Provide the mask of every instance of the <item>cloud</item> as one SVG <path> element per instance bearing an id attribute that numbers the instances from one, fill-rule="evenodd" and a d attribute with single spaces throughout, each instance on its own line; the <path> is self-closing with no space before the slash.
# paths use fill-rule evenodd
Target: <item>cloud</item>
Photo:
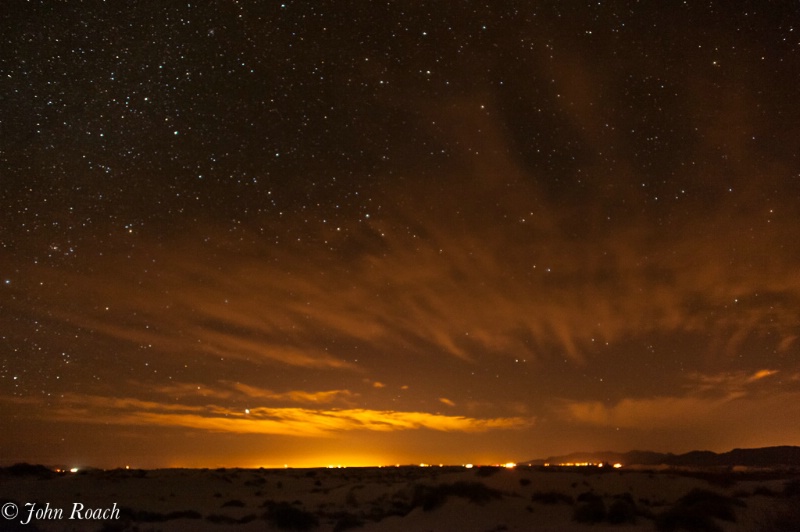
<path id="1" fill-rule="evenodd" d="M 116 350 L 150 348 L 168 356 L 342 371 L 361 371 L 352 345 L 373 353 L 405 353 L 415 356 L 448 356 L 469 362 L 486 355 L 531 359 L 562 355 L 584 363 L 595 339 L 611 342 L 639 335 L 698 334 L 712 339 L 712 351 L 719 354 L 736 353 L 749 338 L 773 338 L 780 353 L 794 348 L 796 335 L 787 334 L 800 319 L 800 285 L 792 257 L 783 244 L 793 232 L 788 221 L 775 220 L 754 238 L 741 239 L 741 227 L 724 205 L 665 230 L 643 221 L 610 222 L 593 210 L 585 212 L 555 206 L 541 199 L 542 191 L 511 156 L 495 156 L 491 166 L 503 175 L 444 176 L 434 185 L 418 182 L 407 190 L 388 190 L 373 200 L 383 204 L 370 217 L 341 222 L 341 231 L 286 218 L 285 227 L 308 226 L 303 238 L 274 244 L 240 229 L 253 245 L 238 247 L 227 231 L 211 226 L 190 228 L 167 245 L 143 239 L 129 258 L 110 254 L 73 270 L 35 267 L 35 277 L 43 281 L 10 302 L 35 301 L 46 318 L 76 332 L 87 331 Z M 490 140 L 500 147 L 504 139 Z"/>
<path id="2" fill-rule="evenodd" d="M 291 390 L 279 392 L 249 385 L 240 382 L 220 381 L 213 385 L 208 385 L 197 383 L 189 383 L 173 382 L 169 384 L 156 387 L 149 386 L 139 383 L 140 388 L 163 395 L 186 399 L 207 398 L 233 400 L 252 402 L 257 400 L 272 402 L 302 404 L 323 404 L 338 403 L 344 405 L 350 405 L 359 394 L 346 390 L 327 390 L 317 391 Z"/>
<path id="3" fill-rule="evenodd" d="M 441 397 L 437 400 L 443 404 L 452 407 L 456 406 L 454 402 L 447 398 Z"/>
<path id="4" fill-rule="evenodd" d="M 702 429 L 707 430 L 714 426 L 727 431 L 734 429 L 743 433 L 747 428 L 741 419 L 754 420 L 769 418 L 776 402 L 794 400 L 797 393 L 789 389 L 776 389 L 764 394 L 763 381 L 777 374 L 777 370 L 762 369 L 752 373 L 740 372 L 727 372 L 709 375 L 699 374 L 690 375 L 683 395 L 630 398 L 625 398 L 611 404 L 600 401 L 583 401 L 563 400 L 557 409 L 562 417 L 573 423 L 595 426 L 651 430 L 671 429 L 676 430 Z"/>
<path id="5" fill-rule="evenodd" d="M 243 434 L 274 434 L 298 436 L 326 436 L 345 431 L 371 431 L 384 432 L 426 429 L 450 432 L 482 432 L 499 429 L 518 429 L 532 426 L 534 419 L 519 417 L 480 418 L 413 411 L 378 410 L 352 408 L 340 409 L 316 409 L 293 407 L 254 407 L 246 409 L 235 409 L 212 405 L 190 405 L 141 400 L 133 398 L 91 395 L 65 394 L 57 404 L 42 413 L 45 418 L 62 422 L 181 427 L 197 430 Z"/>
<path id="6" fill-rule="evenodd" d="M 778 373 L 778 370 L 761 369 L 763 370 L 759 370 L 750 376 L 747 380 L 748 383 L 756 382 L 767 377 L 769 377 Z"/>
<path id="7" fill-rule="evenodd" d="M 726 394 L 741 393 L 747 390 L 752 390 L 755 383 L 779 373 L 779 370 L 761 369 L 751 373 L 742 371 L 732 372 L 724 372 L 713 374 L 691 373 L 688 378 L 689 382 L 685 385 L 687 389 L 697 392 L 709 392 L 719 394 Z"/>
<path id="8" fill-rule="evenodd" d="M 663 397 L 636 399 L 624 399 L 611 406 L 599 401 L 590 401 L 568 402 L 562 407 L 567 420 L 583 424 L 606 427 L 618 427 L 642 429 L 657 429 L 686 427 L 697 425 L 712 417 L 722 408 L 738 396 L 731 396 L 711 399 L 689 396 L 684 397 Z"/>

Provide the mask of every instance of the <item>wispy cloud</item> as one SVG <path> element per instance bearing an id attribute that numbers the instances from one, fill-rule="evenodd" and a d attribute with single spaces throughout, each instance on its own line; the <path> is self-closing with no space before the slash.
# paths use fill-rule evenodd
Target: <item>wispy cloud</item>
<path id="1" fill-rule="evenodd" d="M 47 419 L 68 422 L 181 427 L 198 430 L 247 434 L 274 434 L 300 436 L 323 436 L 344 431 L 375 431 L 382 432 L 425 429 L 453 432 L 482 432 L 499 429 L 517 429 L 531 426 L 534 419 L 521 417 L 479 418 L 455 415 L 446 415 L 415 411 L 376 410 L 351 408 L 343 409 L 317 409 L 293 407 L 258 407 L 246 409 L 234 409 L 213 405 L 198 406 L 141 400 L 132 398 L 89 395 L 68 394 L 43 414 Z"/>
<path id="2" fill-rule="evenodd" d="M 760 394 L 763 382 L 777 374 L 777 370 L 762 369 L 752 373 L 738 372 L 705 375 L 697 373 L 689 377 L 683 394 L 652 397 L 625 398 L 613 403 L 598 401 L 583 401 L 563 400 L 558 408 L 561 415 L 571 422 L 595 426 L 632 428 L 642 430 L 665 429 L 681 429 L 718 426 L 727 424 L 726 431 L 733 427 L 742 432 L 747 428 L 735 419 L 744 411 L 760 411 L 762 420 L 777 401 L 793 401 L 797 394 L 788 388 Z M 760 416 L 748 416 L 747 419 L 757 420 Z"/>
<path id="3" fill-rule="evenodd" d="M 148 347 L 174 357 L 197 357 L 328 370 L 358 371 L 350 345 L 377 352 L 445 355 L 469 361 L 485 354 L 534 360 L 555 352 L 584 362 L 594 340 L 612 341 L 655 334 L 703 334 L 712 339 L 712 350 L 721 354 L 737 352 L 750 337 L 775 338 L 775 348 L 784 353 L 796 346 L 796 335 L 786 335 L 800 319 L 800 283 L 789 253 L 767 253 L 782 248 L 790 227 L 777 219 L 753 239 L 742 239 L 724 204 L 702 219 L 677 225 L 667 233 L 655 227 L 597 219 L 598 213 L 588 212 L 585 224 L 576 222 L 576 213 L 530 202 L 542 194 L 522 174 L 515 161 L 501 158 L 494 164 L 507 176 L 502 187 L 488 177 L 472 176 L 451 184 L 463 193 L 453 197 L 425 193 L 426 185 L 417 183 L 411 192 L 388 191 L 386 205 L 369 217 L 341 223 L 341 232 L 322 224 L 310 227 L 302 239 L 274 244 L 245 233 L 254 243 L 245 252 L 233 245 L 230 234 L 215 227 L 195 228 L 168 246 L 142 240 L 141 251 L 125 261 L 117 257 L 100 258 L 93 275 L 41 267 L 35 273 L 42 284 L 29 287 L 29 298 L 40 303 L 49 320 L 60 320 L 60 326 L 85 330 L 115 346 Z M 428 196 L 438 198 L 435 205 L 425 203 Z M 206 251 L 212 241 L 217 252 Z"/>
<path id="4" fill-rule="evenodd" d="M 752 389 L 752 385 L 779 373 L 779 370 L 765 369 L 761 369 L 751 373 L 741 371 L 735 372 L 724 372 L 712 374 L 693 373 L 689 375 L 689 382 L 684 386 L 689 390 L 700 392 L 709 392 L 719 394 L 743 393 L 745 390 Z"/>
<path id="5" fill-rule="evenodd" d="M 589 425 L 608 427 L 619 427 L 641 429 L 654 429 L 675 428 L 693 426 L 711 417 L 730 402 L 739 396 L 734 395 L 711 399 L 695 396 L 624 399 L 612 405 L 597 401 L 569 401 L 564 404 L 563 410 L 568 420 Z"/>
<path id="6" fill-rule="evenodd" d="M 328 390 L 316 391 L 294 390 L 279 392 L 238 382 L 220 381 L 212 384 L 188 383 L 175 382 L 157 387 L 147 386 L 147 391 L 182 398 L 205 398 L 251 400 L 261 400 L 265 401 L 313 404 L 327 404 L 332 403 L 349 404 L 359 395 L 348 390 Z M 146 388 L 141 383 L 139 388 Z"/>

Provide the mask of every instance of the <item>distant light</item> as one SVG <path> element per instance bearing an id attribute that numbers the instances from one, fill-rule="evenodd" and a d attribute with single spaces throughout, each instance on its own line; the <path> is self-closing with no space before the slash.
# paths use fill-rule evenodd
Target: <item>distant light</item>
<path id="1" fill-rule="evenodd" d="M 508 468 L 515 468 L 517 464 L 512 462 L 508 462 L 508 463 L 503 464 L 503 467 Z"/>
<path id="2" fill-rule="evenodd" d="M 465 468 L 470 469 L 474 467 L 473 464 L 469 463 L 464 465 Z"/>
<path id="3" fill-rule="evenodd" d="M 613 463 L 613 468 L 614 468 L 618 469 L 622 467 L 622 464 L 620 463 L 615 463 L 614 465 Z"/>
<path id="4" fill-rule="evenodd" d="M 70 472 L 73 473 L 77 473 L 79 469 L 80 468 L 74 467 L 70 469 Z"/>
<path id="5" fill-rule="evenodd" d="M 130 468 L 129 464 L 128 466 L 127 464 L 125 467 L 126 470 L 129 470 Z"/>

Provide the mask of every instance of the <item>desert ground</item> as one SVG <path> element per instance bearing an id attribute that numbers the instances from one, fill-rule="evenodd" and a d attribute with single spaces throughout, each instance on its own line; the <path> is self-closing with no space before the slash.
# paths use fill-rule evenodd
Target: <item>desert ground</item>
<path id="1" fill-rule="evenodd" d="M 522 531 L 686 530 L 761 531 L 800 530 L 800 471 L 647 471 L 590 467 L 577 468 L 545 467 L 386 467 L 380 468 L 91 470 L 56 473 L 40 466 L 19 466 L 4 468 L 0 474 L 0 530 L 201 531 L 309 530 L 328 531 Z"/>

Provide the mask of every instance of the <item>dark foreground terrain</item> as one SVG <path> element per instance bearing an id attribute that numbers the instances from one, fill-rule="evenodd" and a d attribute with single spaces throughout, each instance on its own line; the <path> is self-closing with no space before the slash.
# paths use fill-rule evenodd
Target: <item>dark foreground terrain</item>
<path id="1" fill-rule="evenodd" d="M 418 467 L 267 470 L 263 469 L 235 469 L 93 470 L 59 473 L 40 466 L 21 465 L 0 469 L 0 530 L 73 530 L 132 531 L 207 530 L 211 531 L 298 530 L 462 531 L 589 530 L 669 531 L 673 530 L 782 532 L 800 530 L 800 473 L 796 470 L 726 470 L 672 469 L 656 471 L 584 467 Z"/>

